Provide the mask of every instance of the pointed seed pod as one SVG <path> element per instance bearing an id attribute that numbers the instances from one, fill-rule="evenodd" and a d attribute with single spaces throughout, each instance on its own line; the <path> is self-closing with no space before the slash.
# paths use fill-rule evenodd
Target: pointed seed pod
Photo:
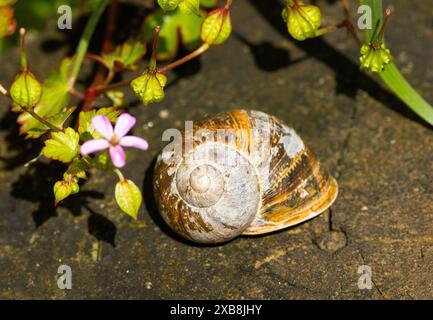
<path id="1" fill-rule="evenodd" d="M 142 101 L 145 106 L 151 103 L 159 102 L 163 100 L 165 95 L 164 92 L 164 88 L 168 79 L 165 75 L 155 71 L 146 70 L 142 75 L 136 78 L 131 82 L 131 86 L 138 98 Z"/>
<path id="2" fill-rule="evenodd" d="M 230 11 L 226 7 L 222 7 L 224 8 L 217 9 L 209 13 L 202 23 L 201 30 L 200 34 L 202 41 L 210 45 L 217 45 L 222 43 L 227 40 L 230 35 L 232 29 L 230 15 Z"/>
<path id="3" fill-rule="evenodd" d="M 297 40 L 302 41 L 306 39 L 315 37 L 316 32 L 319 28 L 321 24 L 321 14 L 320 10 L 317 6 L 311 5 L 306 5 L 301 2 L 296 0 L 287 2 L 287 7 L 283 10 L 282 15 L 283 19 L 287 24 L 288 30 L 290 34 L 293 38 Z"/>
<path id="4" fill-rule="evenodd" d="M 25 69 L 19 73 L 18 73 L 10 89 L 10 93 L 11 97 L 16 104 L 22 107 L 26 108 L 30 108 L 36 105 L 39 101 L 41 97 L 42 93 L 42 86 L 40 82 L 36 78 L 28 69 Z"/>

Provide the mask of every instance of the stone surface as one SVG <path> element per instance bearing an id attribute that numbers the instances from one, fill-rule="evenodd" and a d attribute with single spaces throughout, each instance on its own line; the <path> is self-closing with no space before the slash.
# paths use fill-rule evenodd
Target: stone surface
<path id="1" fill-rule="evenodd" d="M 82 195 L 72 198 L 55 211 L 52 206 L 51 186 L 60 177 L 62 167 L 41 161 L 25 169 L 23 164 L 38 154 L 38 146 L 18 137 L 14 114 L 7 112 L 7 101 L 1 97 L 0 165 L 0 298 L 143 298 L 185 299 L 196 298 L 279 299 L 308 298 L 340 299 L 344 298 L 393 299 L 433 298 L 433 130 L 420 121 L 373 76 L 358 71 L 356 45 L 342 30 L 319 39 L 298 43 L 290 40 L 280 17 L 280 8 L 260 0 L 235 1 L 232 20 L 235 32 L 226 44 L 213 48 L 198 60 L 170 75 L 165 101 L 147 108 L 133 102 L 129 110 L 140 119 L 135 134 L 146 136 L 152 148 L 146 153 L 131 151 L 125 174 L 142 187 L 146 201 L 137 224 L 117 209 L 113 196 L 116 176 L 94 172 Z M 161 135 L 164 129 L 183 126 L 183 120 L 195 120 L 207 115 L 240 107 L 262 110 L 277 116 L 296 129 L 340 183 L 340 195 L 331 210 L 317 218 L 299 226 L 261 237 L 241 237 L 227 244 L 216 246 L 197 246 L 183 241 L 171 233 L 158 216 L 152 197 L 152 169 L 155 157 L 162 146 Z M 410 81 L 429 101 L 433 101 L 433 70 L 431 66 L 433 36 L 431 2 L 424 1 L 398 1 L 388 27 L 387 40 L 398 65 Z M 33 40 L 29 45 L 31 66 L 40 78 L 44 78 L 68 47 L 52 48 L 53 39 L 62 39 L 63 35 L 50 33 Z M 16 52 L 11 52 L 0 59 L 0 81 L 8 86 L 19 64 Z M 72 267 L 74 289 L 64 291 L 57 288 L 57 268 L 64 263 Z M 325 22 L 337 22 L 342 15 L 338 1 L 321 2 Z M 360 290 L 357 285 L 361 265 L 371 266 L 373 285 L 372 290 Z"/>

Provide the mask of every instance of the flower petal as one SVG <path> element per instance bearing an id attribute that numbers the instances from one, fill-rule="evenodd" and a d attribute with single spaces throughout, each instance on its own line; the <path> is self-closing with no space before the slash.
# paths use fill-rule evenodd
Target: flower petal
<path id="1" fill-rule="evenodd" d="M 112 125 L 109 120 L 105 115 L 97 115 L 99 116 L 95 116 L 92 120 L 92 125 L 98 133 L 99 133 L 103 136 L 108 140 L 111 140 L 113 135 L 113 129 Z"/>
<path id="2" fill-rule="evenodd" d="M 147 150 L 149 146 L 147 141 L 139 137 L 133 136 L 126 136 L 122 138 L 121 137 L 119 144 L 122 146 L 126 147 L 130 147 L 137 148 L 143 150 Z"/>
<path id="3" fill-rule="evenodd" d="M 126 163 L 125 158 L 125 154 L 123 149 L 121 146 L 117 145 L 118 146 L 111 146 L 109 150 L 110 155 L 113 165 L 119 168 L 123 167 L 125 164 Z"/>
<path id="4" fill-rule="evenodd" d="M 127 134 L 135 124 L 137 119 L 129 114 L 125 113 L 121 115 L 120 116 L 116 123 L 114 131 L 116 135 L 116 137 L 120 139 L 121 138 Z"/>
<path id="5" fill-rule="evenodd" d="M 106 149 L 109 147 L 109 143 L 107 140 L 103 139 L 94 139 L 96 140 L 91 140 L 86 142 L 81 146 L 80 150 L 82 155 L 85 155 Z"/>

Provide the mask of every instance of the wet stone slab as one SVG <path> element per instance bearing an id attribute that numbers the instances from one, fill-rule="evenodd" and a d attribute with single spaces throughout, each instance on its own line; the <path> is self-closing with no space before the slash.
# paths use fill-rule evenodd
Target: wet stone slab
<path id="1" fill-rule="evenodd" d="M 383 298 L 432 298 L 433 280 L 433 131 L 415 118 L 377 79 L 358 72 L 356 46 L 344 31 L 300 44 L 289 40 L 280 17 L 280 9 L 257 0 L 247 1 L 236 1 L 233 10 L 233 26 L 236 31 L 227 43 L 213 49 L 175 74 L 171 74 L 164 102 L 145 108 L 136 103 L 129 109 L 140 121 L 134 133 L 146 137 L 152 146 L 149 152 L 130 151 L 125 174 L 142 187 L 146 203 L 140 214 L 140 223 L 134 223 L 117 208 L 113 196 L 116 176 L 94 172 L 80 197 L 73 197 L 56 210 L 52 208 L 51 186 L 61 175 L 62 167 L 40 162 L 26 169 L 22 165 L 38 154 L 38 148 L 18 137 L 14 114 L 7 112 L 6 101 L 1 97 L 0 169 L 0 298 L 171 298 L 235 298 L 239 299 L 346 298 L 378 299 Z M 162 145 L 161 134 L 165 128 L 182 128 L 184 120 L 197 120 L 207 115 L 240 107 L 265 111 L 282 119 L 299 133 L 339 182 L 340 192 L 337 201 L 327 213 L 302 225 L 262 237 L 241 237 L 227 244 L 211 247 L 191 245 L 172 235 L 159 218 L 152 197 L 151 181 L 154 159 Z M 429 101 L 433 101 L 433 73 L 431 65 L 433 37 L 430 0 L 396 2 L 387 37 L 397 63 L 411 82 Z M 68 50 L 65 46 L 47 52 L 47 40 L 64 36 L 50 32 L 29 42 L 31 65 L 40 78 L 48 75 L 53 65 Z M 0 60 L 0 81 L 8 86 L 19 64 L 16 52 L 10 52 Z M 64 263 L 72 267 L 74 289 L 64 291 L 57 288 L 57 268 Z M 372 269 L 373 285 L 372 290 L 359 290 L 358 285 L 358 267 L 366 264 Z M 336 22 L 341 15 L 339 4 L 322 4 L 325 22 Z"/>

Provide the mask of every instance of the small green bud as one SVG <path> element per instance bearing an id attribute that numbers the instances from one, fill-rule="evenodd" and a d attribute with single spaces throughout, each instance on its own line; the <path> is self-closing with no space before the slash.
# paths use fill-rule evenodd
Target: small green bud
<path id="1" fill-rule="evenodd" d="M 72 188 L 71 184 L 65 181 L 57 181 L 54 186 L 55 204 L 55 206 L 57 206 L 59 202 L 67 198 L 72 192 Z"/>
<path id="2" fill-rule="evenodd" d="M 203 42 L 212 45 L 217 45 L 223 43 L 230 35 L 232 29 L 230 16 L 230 12 L 226 7 L 214 10 L 207 15 L 202 24 L 201 29 L 200 35 Z"/>
<path id="3" fill-rule="evenodd" d="M 311 5 L 306 5 L 299 1 L 292 1 L 287 3 L 287 7 L 283 10 L 282 15 L 283 19 L 287 24 L 288 30 L 291 36 L 297 40 L 302 41 L 306 39 L 315 37 L 316 33 L 319 28 L 321 24 L 321 14 L 320 10 L 317 6 Z"/>
<path id="4" fill-rule="evenodd" d="M 393 58 L 391 54 L 389 49 L 386 48 L 383 42 L 377 47 L 371 44 L 364 44 L 361 46 L 360 53 L 361 54 L 360 59 L 361 68 L 367 69 L 373 72 L 379 72 L 383 70 L 386 65 L 392 62 Z"/>
<path id="5" fill-rule="evenodd" d="M 122 210 L 123 211 L 130 216 L 135 220 L 137 220 L 138 213 L 142 202 L 142 195 L 140 190 L 131 180 L 125 179 L 120 181 L 116 184 L 115 191 L 115 198 L 117 203 Z"/>
<path id="6" fill-rule="evenodd" d="M 16 104 L 22 107 L 26 108 L 30 108 L 36 105 L 39 101 L 41 97 L 42 93 L 42 86 L 40 82 L 36 78 L 28 69 L 23 69 L 16 77 L 11 87 L 10 92 L 11 97 Z"/>
<path id="7" fill-rule="evenodd" d="M 165 11 L 170 11 L 175 10 L 178 6 L 181 0 L 159 0 L 157 1 L 160 7 Z"/>
<path id="8" fill-rule="evenodd" d="M 79 186 L 75 178 L 71 183 L 71 194 L 75 194 L 79 192 Z"/>
<path id="9" fill-rule="evenodd" d="M 54 189 L 55 201 L 55 206 L 57 206 L 59 202 L 65 199 L 71 195 L 79 192 L 79 186 L 78 182 L 79 180 L 78 178 L 71 175 L 72 174 L 65 173 L 62 181 L 57 181 L 54 186 L 53 191 Z"/>
<path id="10" fill-rule="evenodd" d="M 142 75 L 136 78 L 131 82 L 131 86 L 136 95 L 138 96 L 145 106 L 151 103 L 159 102 L 164 99 L 164 87 L 167 81 L 167 77 L 163 74 L 156 71 L 146 70 Z"/>

